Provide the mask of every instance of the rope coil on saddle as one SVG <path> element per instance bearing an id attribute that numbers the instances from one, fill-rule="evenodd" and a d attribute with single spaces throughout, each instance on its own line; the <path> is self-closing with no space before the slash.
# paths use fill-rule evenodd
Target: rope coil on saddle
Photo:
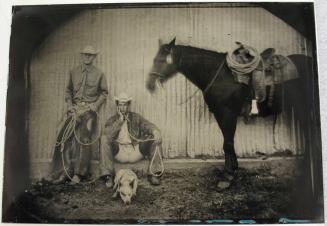
<path id="1" fill-rule="evenodd" d="M 253 56 L 253 58 L 251 62 L 247 63 L 239 63 L 235 58 L 235 53 L 234 55 L 235 50 L 231 51 L 233 52 L 228 52 L 226 59 L 227 63 L 229 67 L 232 71 L 233 72 L 237 74 L 242 74 L 242 75 L 251 73 L 251 72 L 257 68 L 262 60 L 261 56 L 260 55 L 256 49 L 250 46 L 245 46 L 243 45 L 244 48 L 249 50 L 250 52 L 251 50 L 251 56 Z"/>

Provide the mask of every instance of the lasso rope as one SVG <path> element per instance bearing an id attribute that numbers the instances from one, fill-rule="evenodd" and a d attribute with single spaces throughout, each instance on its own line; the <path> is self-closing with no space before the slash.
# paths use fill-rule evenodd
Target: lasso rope
<path id="1" fill-rule="evenodd" d="M 96 137 L 92 142 L 86 143 L 82 142 L 77 135 L 76 130 L 77 120 L 79 116 L 75 113 L 72 116 L 71 114 L 71 119 L 68 123 L 59 142 L 57 141 L 55 146 L 57 147 L 60 146 L 61 158 L 64 171 L 67 177 L 72 181 L 73 179 L 69 174 L 66 168 L 64 158 L 64 148 L 65 144 L 70 137 L 74 134 L 74 136 L 77 142 L 81 145 L 86 146 L 94 144 L 100 137 L 101 133 L 101 123 L 99 123 L 99 131 Z M 97 118 L 97 121 L 100 121 L 98 113 L 96 111 L 92 111 L 96 114 Z M 94 182 L 96 180 L 92 180 L 90 183 Z"/>
<path id="2" fill-rule="evenodd" d="M 165 168 L 164 169 L 163 159 L 161 154 L 162 148 L 162 147 L 161 145 L 159 149 L 159 146 L 156 146 L 156 149 L 154 154 L 151 160 L 149 167 L 149 171 L 153 176 L 157 177 L 161 177 L 163 175 Z M 158 154 L 160 161 L 161 167 L 161 171 L 158 173 L 154 173 L 152 169 L 153 164 L 156 154 Z"/>
<path id="3" fill-rule="evenodd" d="M 57 141 L 55 146 L 64 145 L 66 141 L 70 138 L 73 133 L 77 142 L 81 145 L 86 146 L 94 144 L 100 137 L 101 133 L 101 123 L 99 123 L 99 131 L 95 139 L 91 142 L 87 143 L 83 143 L 77 135 L 76 130 L 77 120 L 79 116 L 78 117 L 76 113 L 71 116 L 71 122 L 70 120 L 64 131 L 61 139 L 58 143 Z M 96 115 L 97 117 L 98 122 L 99 120 L 99 116 L 97 112 L 93 111 Z"/>
<path id="4" fill-rule="evenodd" d="M 163 159 L 161 154 L 162 148 L 160 144 L 160 149 L 157 144 L 156 147 L 156 148 L 154 153 L 150 162 L 149 169 L 150 174 L 153 176 L 157 177 L 161 177 L 163 175 L 165 168 L 164 169 Z M 160 166 L 161 168 L 159 173 L 154 173 L 152 169 L 153 167 L 153 163 L 156 155 L 160 156 L 159 157 L 160 162 Z M 129 136 L 133 139 L 139 143 L 142 143 L 150 141 L 155 141 L 158 139 L 150 138 L 142 140 L 135 137 L 128 131 Z M 125 144 L 124 142 L 123 144 Z M 134 149 L 134 146 L 133 147 Z"/>
<path id="5" fill-rule="evenodd" d="M 240 63 L 234 58 L 234 54 L 233 54 L 235 50 L 231 51 L 233 52 L 228 52 L 226 59 L 227 63 L 229 67 L 234 73 L 238 74 L 242 74 L 242 75 L 251 73 L 251 72 L 257 68 L 262 60 L 260 55 L 256 49 L 252 47 L 248 46 L 244 46 L 245 49 L 247 49 L 251 50 L 254 54 L 252 61 L 248 63 Z"/>
<path id="6" fill-rule="evenodd" d="M 74 134 L 74 136 L 77 142 L 81 145 L 85 146 L 94 144 L 100 137 L 101 133 L 99 132 L 98 133 L 96 138 L 91 142 L 87 143 L 83 143 L 78 137 L 76 131 L 77 118 L 78 118 L 77 114 L 73 114 L 63 133 L 61 140 L 58 143 L 57 141 L 55 146 L 61 146 L 60 150 L 61 154 L 61 157 L 64 171 L 67 177 L 72 181 L 73 179 L 69 174 L 66 168 L 64 158 L 64 146 L 68 139 Z M 161 177 L 164 172 L 164 168 L 163 159 L 161 153 L 161 147 L 159 151 L 159 149 L 157 145 L 154 155 L 152 157 L 151 162 L 150 160 L 149 170 L 152 175 L 156 177 Z M 160 173 L 154 173 L 152 169 L 153 167 L 153 163 L 156 155 L 158 155 L 160 160 L 161 168 Z M 148 139 L 142 140 L 135 137 L 129 133 L 130 137 L 135 140 L 139 143 L 150 141 L 155 141 L 157 140 L 152 138 Z M 95 178 L 95 179 L 89 182 L 82 184 L 87 184 L 95 182 L 98 178 Z M 99 120 L 99 116 L 97 112 L 95 112 L 97 116 L 98 122 Z M 100 131 L 101 131 L 101 127 L 99 127 L 99 131 Z"/>

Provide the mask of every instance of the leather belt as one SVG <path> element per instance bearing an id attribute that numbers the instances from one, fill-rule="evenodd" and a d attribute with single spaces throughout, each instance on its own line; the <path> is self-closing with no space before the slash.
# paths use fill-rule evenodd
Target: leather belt
<path id="1" fill-rule="evenodd" d="M 85 106 L 89 103 L 82 101 L 78 102 L 77 101 L 76 105 L 81 106 Z"/>

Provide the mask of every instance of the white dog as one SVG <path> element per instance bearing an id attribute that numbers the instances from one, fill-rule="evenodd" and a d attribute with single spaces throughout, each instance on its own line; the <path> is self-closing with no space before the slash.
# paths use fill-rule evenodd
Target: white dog
<path id="1" fill-rule="evenodd" d="M 121 169 L 116 173 L 114 181 L 114 188 L 113 188 L 115 192 L 112 197 L 117 197 L 118 192 L 119 193 L 121 198 L 125 204 L 130 204 L 131 202 L 132 197 L 136 195 L 138 180 L 137 176 L 132 170 L 128 169 Z"/>

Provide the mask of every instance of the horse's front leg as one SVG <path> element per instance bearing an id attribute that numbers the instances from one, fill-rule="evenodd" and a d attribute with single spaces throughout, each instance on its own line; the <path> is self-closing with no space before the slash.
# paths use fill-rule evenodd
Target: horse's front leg
<path id="1" fill-rule="evenodd" d="M 229 173 L 234 173 L 234 172 L 238 167 L 237 157 L 236 156 L 234 146 L 234 138 L 236 129 L 237 121 L 237 113 L 231 110 L 227 107 L 222 107 L 217 110 L 214 114 L 220 128 L 222 132 L 224 138 L 224 142 L 223 147 L 225 155 L 225 170 Z"/>

